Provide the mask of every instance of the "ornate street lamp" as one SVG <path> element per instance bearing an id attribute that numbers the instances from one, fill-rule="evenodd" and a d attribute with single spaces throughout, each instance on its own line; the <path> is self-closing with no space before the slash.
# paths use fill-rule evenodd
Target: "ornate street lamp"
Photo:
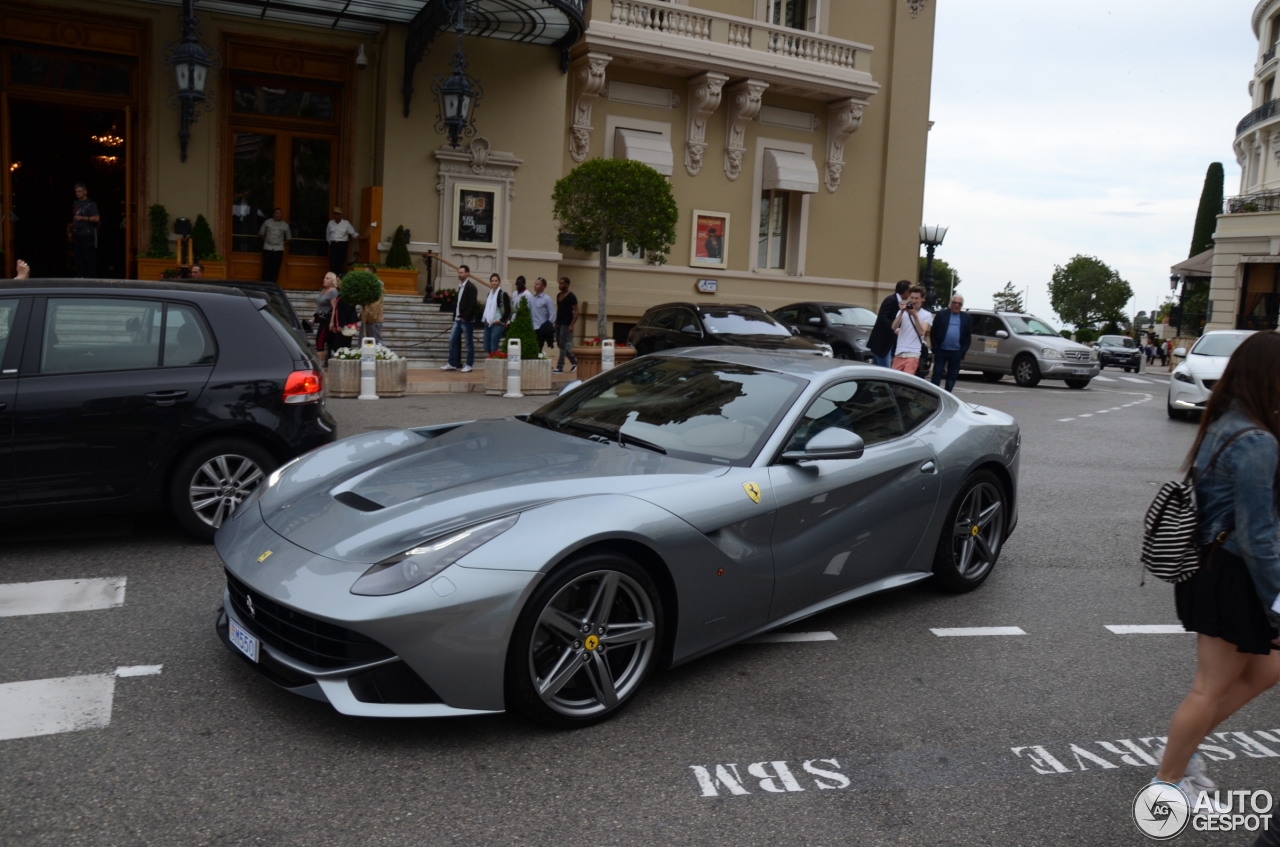
<path id="1" fill-rule="evenodd" d="M 437 75 L 431 89 L 437 101 L 438 114 L 435 125 L 436 132 L 447 131 L 451 148 L 458 148 L 460 136 L 473 136 L 475 132 L 473 113 L 475 106 L 483 95 L 479 82 L 467 74 L 467 61 L 462 45 L 462 38 L 465 31 L 466 0 L 447 0 L 447 7 L 453 15 L 457 46 L 453 59 L 453 72 L 447 77 Z"/>
<path id="2" fill-rule="evenodd" d="M 936 225 L 931 226 L 925 225 L 920 227 L 919 236 L 919 242 L 927 247 L 927 258 L 924 281 L 926 292 L 926 307 L 932 309 L 934 298 L 934 288 L 933 265 L 935 249 L 943 243 L 948 227 Z"/>
<path id="3" fill-rule="evenodd" d="M 198 105 L 209 111 L 214 104 L 206 98 L 206 87 L 209 71 L 217 67 L 217 56 L 209 52 L 198 40 L 199 22 L 193 12 L 193 0 L 183 0 L 182 29 L 182 39 L 170 52 L 169 61 L 174 67 L 176 78 L 176 99 L 180 114 L 180 128 L 179 133 L 181 162 L 186 162 L 190 128 L 197 118 L 196 109 Z"/>

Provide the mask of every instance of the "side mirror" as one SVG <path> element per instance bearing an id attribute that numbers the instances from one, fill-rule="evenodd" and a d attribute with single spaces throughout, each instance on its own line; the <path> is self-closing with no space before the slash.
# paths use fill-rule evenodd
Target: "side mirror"
<path id="1" fill-rule="evenodd" d="M 1177 358 L 1185 358 L 1187 354 L 1187 349 L 1184 347 L 1177 347 L 1172 351 L 1172 355 Z"/>
<path id="2" fill-rule="evenodd" d="M 1006 339 L 1009 337 L 1009 333 L 1005 330 L 1002 329 L 995 332 L 995 337 L 1002 339 Z"/>
<path id="3" fill-rule="evenodd" d="M 810 461 L 836 459 L 860 459 L 865 449 L 865 444 L 861 436 L 842 428 L 830 427 L 813 436 L 802 450 L 785 451 L 780 458 L 785 462 L 796 463 Z"/>

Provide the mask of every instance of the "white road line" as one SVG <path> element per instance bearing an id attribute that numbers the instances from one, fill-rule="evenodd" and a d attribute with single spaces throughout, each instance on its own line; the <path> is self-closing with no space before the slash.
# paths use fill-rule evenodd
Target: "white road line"
<path id="1" fill-rule="evenodd" d="M 0 685 L 0 740 L 5 740 L 106 727 L 110 722 L 115 676 L 111 673 L 8 683 Z"/>
<path id="2" fill-rule="evenodd" d="M 1105 628 L 1115 634 L 1191 634 L 1180 625 L 1106 625 Z"/>
<path id="3" fill-rule="evenodd" d="M 126 582 L 126 577 L 70 580 L 58 580 L 0 585 L 0 617 L 5 617 L 107 609 L 121 606 L 124 602 Z"/>
<path id="4" fill-rule="evenodd" d="M 142 665 L 138 666 L 125 666 L 117 667 L 115 674 L 117 678 L 140 677 L 140 676 L 157 675 L 162 672 L 163 665 Z"/>
<path id="5" fill-rule="evenodd" d="M 1143 384 L 1149 384 L 1151 379 L 1146 379 L 1138 377 L 1130 376 L 1126 376 L 1121 378 L 1122 379 L 1129 382 Z"/>
<path id="6" fill-rule="evenodd" d="M 990 627 L 944 628 L 933 628 L 929 631 L 939 637 L 995 636 L 1016 635 L 1025 635 L 1024 630 L 1016 626 Z"/>
<path id="7" fill-rule="evenodd" d="M 831 641 L 839 640 L 832 632 L 779 632 L 765 634 L 749 639 L 749 643 L 789 643 Z"/>

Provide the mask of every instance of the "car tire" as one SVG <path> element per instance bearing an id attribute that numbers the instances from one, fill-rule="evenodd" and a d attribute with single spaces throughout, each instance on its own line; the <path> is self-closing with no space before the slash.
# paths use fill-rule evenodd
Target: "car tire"
<path id="1" fill-rule="evenodd" d="M 984 380 L 994 383 L 1002 380 L 1004 374 L 998 372 L 984 371 L 982 374 Z"/>
<path id="2" fill-rule="evenodd" d="M 953 593 L 973 591 L 984 582 L 993 569 L 1005 539 L 1008 516 L 1008 509 L 1004 486 L 993 472 L 978 471 L 966 478 L 949 512 L 937 545 L 933 569 L 935 583 L 944 590 Z"/>
<path id="3" fill-rule="evenodd" d="M 632 699 L 659 660 L 664 629 L 663 605 L 653 580 L 645 570 L 629 557 L 611 553 L 582 556 L 551 572 L 533 594 L 517 619 L 507 655 L 506 692 L 508 707 L 541 724 L 561 728 L 588 726 L 609 718 Z M 607 609 L 595 608 L 602 595 L 613 598 Z"/>
<path id="4" fill-rule="evenodd" d="M 1083 389 L 1087 387 L 1090 381 L 1089 379 L 1068 379 L 1064 381 L 1068 387 L 1072 389 Z"/>
<path id="5" fill-rule="evenodd" d="M 1175 408 L 1167 401 L 1167 417 L 1174 420 L 1186 420 L 1189 416 L 1189 412 L 1185 410 Z"/>
<path id="6" fill-rule="evenodd" d="M 219 527 L 234 511 L 266 478 L 277 465 L 275 458 L 265 449 L 247 440 L 227 438 L 203 443 L 188 453 L 175 465 L 170 484 L 170 501 L 174 516 L 183 529 L 198 539 L 210 541 Z"/>
<path id="7" fill-rule="evenodd" d="M 1013 373 L 1017 385 L 1025 387 L 1034 387 L 1039 383 L 1041 378 L 1039 370 L 1034 358 L 1028 355 L 1023 355 L 1014 360 Z"/>
<path id="8" fill-rule="evenodd" d="M 850 348 L 836 348 L 834 351 L 834 358 L 844 360 L 854 360 L 858 358 Z"/>

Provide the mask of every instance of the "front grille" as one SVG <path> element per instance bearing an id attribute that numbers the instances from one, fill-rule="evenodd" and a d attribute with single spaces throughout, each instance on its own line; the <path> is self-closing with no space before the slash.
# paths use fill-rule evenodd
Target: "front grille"
<path id="1" fill-rule="evenodd" d="M 391 658 L 394 654 L 382 645 L 354 631 L 312 617 L 276 602 L 250 589 L 228 571 L 227 580 L 232 606 L 239 618 L 260 635 L 264 641 L 299 661 L 318 668 L 333 669 Z"/>
<path id="2" fill-rule="evenodd" d="M 348 681 L 350 689 L 357 700 L 367 703 L 400 704 L 442 703 L 441 698 L 418 676 L 402 662 L 374 668 L 352 676 Z"/>
<path id="3" fill-rule="evenodd" d="M 1068 350 L 1063 353 L 1064 358 L 1077 361 L 1088 361 L 1091 357 L 1091 351 L 1084 351 Z"/>

